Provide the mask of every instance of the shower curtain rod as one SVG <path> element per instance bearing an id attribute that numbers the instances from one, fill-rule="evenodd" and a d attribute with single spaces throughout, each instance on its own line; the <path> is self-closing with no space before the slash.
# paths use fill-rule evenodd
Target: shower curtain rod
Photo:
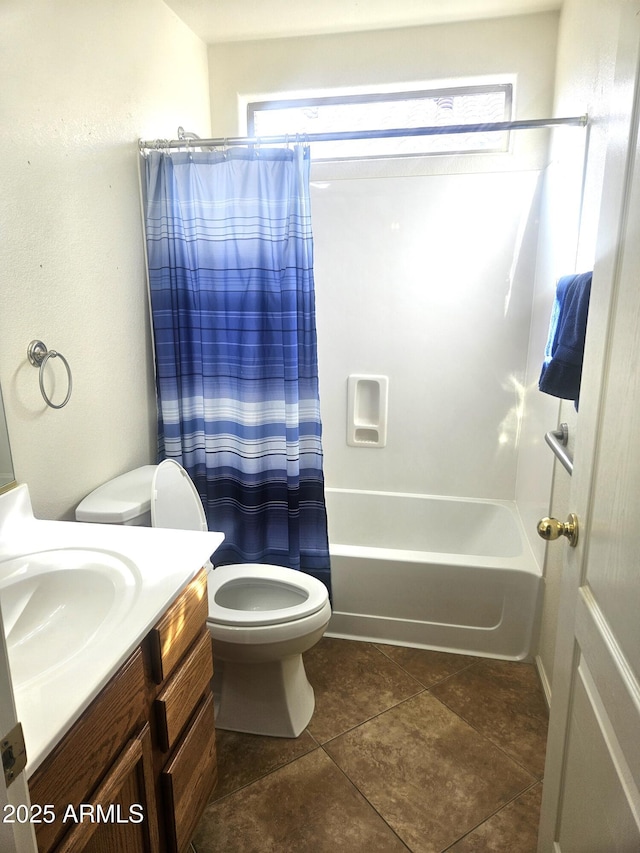
<path id="1" fill-rule="evenodd" d="M 390 139 L 406 136 L 444 136 L 450 133 L 487 133 L 511 130 L 529 130 L 546 127 L 557 127 L 561 125 L 570 125 L 586 127 L 588 120 L 588 115 L 557 118 L 530 119 L 526 121 L 496 121 L 483 124 L 450 124 L 428 127 L 399 127 L 386 130 L 353 130 L 325 133 L 281 134 L 277 136 L 242 136 L 220 137 L 216 139 L 202 139 L 194 133 L 187 133 L 179 126 L 177 139 L 140 140 L 138 144 L 141 151 L 163 148 L 185 148 L 191 146 L 197 148 L 215 148 L 233 145 L 286 145 L 294 141 L 309 142 L 340 142 L 351 139 Z"/>
<path id="2" fill-rule="evenodd" d="M 200 147 L 226 147 L 231 146 L 288 144 L 298 141 L 306 143 L 363 139 L 395 138 L 482 132 L 494 132 L 562 126 L 586 126 L 588 122 L 588 115 L 571 117 L 497 122 L 478 124 L 467 124 L 400 128 L 380 130 L 369 130 L 304 134 L 292 134 L 258 137 L 237 137 L 200 139 L 196 134 L 185 132 L 182 128 L 178 128 L 178 139 L 170 140 L 159 139 L 150 141 L 139 140 L 139 151 L 171 148 Z"/>

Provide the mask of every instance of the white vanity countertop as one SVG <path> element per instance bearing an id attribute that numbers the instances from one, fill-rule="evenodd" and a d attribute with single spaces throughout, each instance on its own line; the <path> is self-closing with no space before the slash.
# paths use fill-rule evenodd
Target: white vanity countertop
<path id="1" fill-rule="evenodd" d="M 27 486 L 19 486 L 0 497 L 0 585 L 3 577 L 3 564 L 22 556 L 59 551 L 63 554 L 84 549 L 91 550 L 124 567 L 126 601 L 86 643 L 66 656 L 64 660 L 34 677 L 21 680 L 19 672 L 13 672 L 15 705 L 24 731 L 28 758 L 27 775 L 32 773 L 140 643 L 181 590 L 198 572 L 225 538 L 221 533 L 40 520 L 33 518 Z M 14 656 L 10 644 L 9 661 Z"/>

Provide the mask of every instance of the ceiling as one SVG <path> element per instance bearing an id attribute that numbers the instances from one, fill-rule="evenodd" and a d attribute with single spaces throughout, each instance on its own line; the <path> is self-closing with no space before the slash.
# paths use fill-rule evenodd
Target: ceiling
<path id="1" fill-rule="evenodd" d="M 237 41 L 372 30 L 543 12 L 560 9 L 563 0 L 165 0 L 166 4 L 206 43 Z"/>

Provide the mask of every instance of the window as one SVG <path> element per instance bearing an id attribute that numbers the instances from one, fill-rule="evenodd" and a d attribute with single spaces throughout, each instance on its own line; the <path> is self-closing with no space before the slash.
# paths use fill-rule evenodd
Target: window
<path id="1" fill-rule="evenodd" d="M 505 84 L 390 93 L 255 102 L 247 104 L 248 136 L 263 137 L 289 134 L 293 139 L 296 135 L 436 126 L 474 124 L 507 121 L 511 120 L 512 84 Z M 435 154 L 507 151 L 509 132 L 494 131 L 394 138 L 345 140 L 314 143 L 314 160 L 415 156 Z"/>

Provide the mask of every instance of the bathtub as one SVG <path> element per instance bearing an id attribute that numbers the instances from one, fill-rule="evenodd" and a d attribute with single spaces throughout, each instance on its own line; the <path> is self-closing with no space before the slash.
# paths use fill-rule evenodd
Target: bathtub
<path id="1" fill-rule="evenodd" d="M 520 661 L 531 656 L 542 593 L 542 575 L 525 535 L 515 504 L 508 502 L 326 488 L 332 577 L 333 613 L 326 635 Z"/>

